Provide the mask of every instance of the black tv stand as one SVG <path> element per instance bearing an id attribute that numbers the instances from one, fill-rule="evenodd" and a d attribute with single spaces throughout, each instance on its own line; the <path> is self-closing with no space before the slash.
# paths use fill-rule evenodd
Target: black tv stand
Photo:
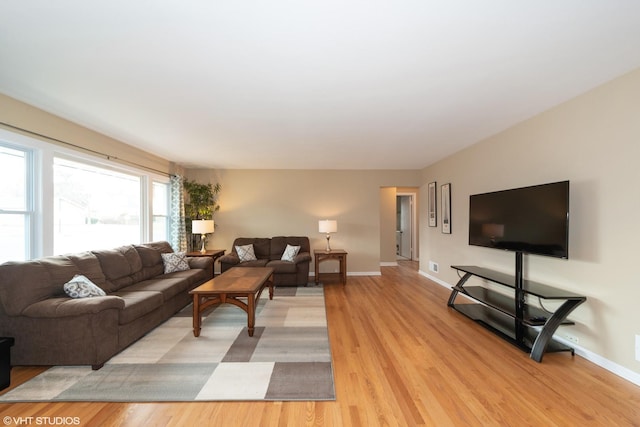
<path id="1" fill-rule="evenodd" d="M 516 272 L 515 276 L 476 266 L 451 266 L 464 274 L 452 289 L 447 305 L 465 315 L 528 353 L 533 360 L 541 362 L 544 352 L 569 351 L 574 355 L 574 349 L 553 340 L 553 335 L 559 326 L 575 324 L 566 318 L 576 307 L 586 301 L 586 297 L 528 280 L 522 278 L 522 253 L 518 252 L 516 256 Z M 554 313 L 549 313 L 537 307 L 526 303 L 526 295 L 530 295 L 549 300 L 565 300 Z M 464 286 L 472 275 L 514 290 L 514 295 L 510 296 L 482 286 Z M 454 303 L 458 294 L 463 294 L 479 303 Z"/>

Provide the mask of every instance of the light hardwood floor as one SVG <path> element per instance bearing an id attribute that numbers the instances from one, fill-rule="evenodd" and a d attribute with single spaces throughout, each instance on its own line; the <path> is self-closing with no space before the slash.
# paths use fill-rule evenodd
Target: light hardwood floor
<path id="1" fill-rule="evenodd" d="M 418 275 L 415 262 L 402 262 L 399 267 L 384 267 L 381 277 L 350 277 L 345 287 L 338 283 L 327 283 L 325 292 L 336 387 L 337 400 L 330 402 L 232 402 L 210 403 L 74 403 L 0 404 L 0 417 L 35 417 L 54 417 L 79 417 L 81 425 L 92 426 L 372 426 L 384 425 L 419 426 L 640 426 L 640 388 L 579 357 L 564 353 L 546 354 L 542 364 L 530 360 L 527 355 L 447 307 L 448 290 Z M 12 370 L 13 387 L 43 369 L 19 367 Z"/>

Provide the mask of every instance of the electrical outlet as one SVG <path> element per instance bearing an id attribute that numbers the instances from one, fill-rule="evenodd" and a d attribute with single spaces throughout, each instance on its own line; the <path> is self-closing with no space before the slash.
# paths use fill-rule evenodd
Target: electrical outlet
<path id="1" fill-rule="evenodd" d="M 564 338 L 571 342 L 575 344 L 579 344 L 579 340 L 578 337 L 574 336 L 570 334 L 566 334 L 565 332 L 564 337 Z"/>
<path id="2" fill-rule="evenodd" d="M 635 335 L 635 357 L 636 361 L 640 361 L 640 335 Z"/>
<path id="3" fill-rule="evenodd" d="M 438 264 L 432 261 L 429 261 L 429 270 L 433 272 L 438 273 L 439 269 L 439 268 Z"/>

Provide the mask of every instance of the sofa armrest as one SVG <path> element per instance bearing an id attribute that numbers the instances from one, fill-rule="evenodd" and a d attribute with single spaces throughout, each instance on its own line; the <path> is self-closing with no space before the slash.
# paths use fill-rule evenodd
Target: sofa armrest
<path id="1" fill-rule="evenodd" d="M 293 262 L 296 264 L 303 262 L 309 262 L 313 259 L 312 258 L 309 252 L 301 252 L 296 255 Z"/>
<path id="2" fill-rule="evenodd" d="M 114 295 L 109 295 L 100 297 L 78 298 L 76 299 L 64 297 L 47 299 L 30 305 L 24 309 L 21 315 L 34 318 L 53 318 L 75 316 L 98 313 L 105 310 L 112 309 L 116 309 L 120 310 L 124 309 L 125 303 L 123 299 Z"/>
<path id="3" fill-rule="evenodd" d="M 188 264 L 191 269 L 197 269 L 212 270 L 214 261 L 211 257 L 187 257 Z"/>
<path id="4" fill-rule="evenodd" d="M 240 260 L 238 256 L 234 253 L 229 253 L 219 258 L 220 263 L 223 264 L 236 265 L 240 263 Z"/>

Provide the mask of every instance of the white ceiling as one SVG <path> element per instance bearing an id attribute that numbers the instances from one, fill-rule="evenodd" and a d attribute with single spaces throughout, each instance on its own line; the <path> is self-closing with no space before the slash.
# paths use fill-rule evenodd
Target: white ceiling
<path id="1" fill-rule="evenodd" d="M 1 0 L 0 5 L 0 92 L 188 167 L 306 169 L 420 169 L 448 155 L 640 66 L 640 1 L 634 0 L 413 0 L 306 1 L 302 0 L 113 0 L 100 2 L 81 0 Z"/>

